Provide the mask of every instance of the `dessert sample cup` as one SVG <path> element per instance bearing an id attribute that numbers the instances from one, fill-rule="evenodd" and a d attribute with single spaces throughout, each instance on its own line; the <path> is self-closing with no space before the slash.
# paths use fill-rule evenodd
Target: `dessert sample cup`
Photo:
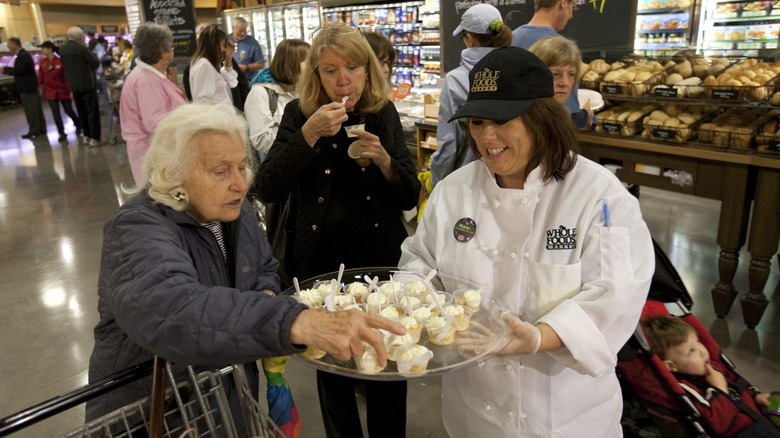
<path id="1" fill-rule="evenodd" d="M 356 161 L 356 163 L 362 167 L 365 167 L 371 164 L 371 159 L 367 158 L 361 156 L 361 148 L 360 141 L 356 141 L 351 143 L 348 149 L 348 155 Z"/>

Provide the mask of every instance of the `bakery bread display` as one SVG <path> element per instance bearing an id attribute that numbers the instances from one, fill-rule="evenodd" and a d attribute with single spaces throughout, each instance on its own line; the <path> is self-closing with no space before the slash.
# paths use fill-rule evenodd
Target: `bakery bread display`
<path id="1" fill-rule="evenodd" d="M 767 121 L 776 117 L 779 111 L 771 111 L 763 113 L 743 108 L 731 108 L 716 117 L 710 123 L 703 123 L 699 128 L 698 138 L 700 142 L 709 143 L 717 147 L 727 148 L 746 149 L 750 147 L 758 134 L 760 129 Z"/>
<path id="2" fill-rule="evenodd" d="M 678 143 L 682 143 L 693 137 L 696 132 L 695 127 L 706 117 L 718 109 L 713 107 L 697 105 L 685 105 L 669 104 L 653 111 L 643 119 L 643 126 L 642 137 L 646 139 L 669 141 Z"/>
<path id="3" fill-rule="evenodd" d="M 780 122 L 776 116 L 764 124 L 759 133 L 756 139 L 757 150 L 760 152 L 769 152 L 780 153 Z"/>

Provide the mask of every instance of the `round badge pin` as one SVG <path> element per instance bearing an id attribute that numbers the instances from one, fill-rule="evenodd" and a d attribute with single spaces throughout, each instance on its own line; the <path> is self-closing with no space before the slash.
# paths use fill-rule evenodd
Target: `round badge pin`
<path id="1" fill-rule="evenodd" d="M 477 227 L 475 221 L 470 218 L 463 218 L 458 220 L 453 229 L 453 233 L 456 240 L 460 242 L 467 242 L 471 240 L 474 236 L 476 232 Z"/>

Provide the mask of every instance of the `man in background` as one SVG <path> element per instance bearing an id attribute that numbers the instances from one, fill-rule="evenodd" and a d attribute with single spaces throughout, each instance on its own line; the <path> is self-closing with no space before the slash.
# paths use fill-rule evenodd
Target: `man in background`
<path id="1" fill-rule="evenodd" d="M 233 33 L 228 35 L 228 39 L 236 46 L 235 52 L 235 56 L 238 60 L 237 66 L 246 77 L 247 81 L 251 82 L 257 72 L 265 67 L 265 59 L 261 48 L 258 42 L 251 36 L 247 34 L 248 21 L 241 17 L 236 17 L 232 23 Z"/>
<path id="2" fill-rule="evenodd" d="M 520 26 L 513 31 L 513 45 L 527 50 L 540 39 L 550 36 L 559 36 L 559 31 L 563 30 L 577 8 L 577 0 L 534 0 L 534 6 L 535 12 L 531 20 L 526 24 Z M 576 83 L 565 104 L 566 108 L 572 113 L 575 125 L 580 128 L 586 126 L 591 122 L 592 112 L 586 109 L 581 109 L 578 97 L 578 87 Z"/>
<path id="3" fill-rule="evenodd" d="M 84 143 L 88 146 L 100 146 L 101 131 L 100 118 L 96 85 L 96 70 L 100 64 L 99 60 L 86 46 L 83 41 L 83 30 L 76 25 L 67 30 L 68 41 L 60 49 L 61 61 L 65 69 L 66 77 L 76 105 L 78 115 L 82 125 L 85 138 Z"/>
<path id="4" fill-rule="evenodd" d="M 37 136 L 46 134 L 46 130 L 41 101 L 38 91 L 38 81 L 35 69 L 35 64 L 30 54 L 22 46 L 21 39 L 14 37 L 8 39 L 8 50 L 15 54 L 16 59 L 13 67 L 3 67 L 4 73 L 10 75 L 14 75 L 16 89 L 19 95 L 29 127 L 28 132 L 21 137 L 25 139 L 30 139 Z"/>
<path id="5" fill-rule="evenodd" d="M 535 12 L 532 18 L 527 24 L 520 26 L 512 32 L 514 37 L 513 45 L 527 50 L 537 41 L 542 38 L 549 36 L 558 36 L 560 31 L 565 27 L 569 20 L 573 17 L 573 13 L 577 8 L 577 0 L 534 0 L 534 8 Z"/>

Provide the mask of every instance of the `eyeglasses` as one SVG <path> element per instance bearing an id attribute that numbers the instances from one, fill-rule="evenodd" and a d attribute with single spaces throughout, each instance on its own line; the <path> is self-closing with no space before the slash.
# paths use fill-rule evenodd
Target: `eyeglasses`
<path id="1" fill-rule="evenodd" d="M 571 3 L 573 7 L 573 11 L 577 11 L 579 8 L 580 1 L 578 0 L 570 0 L 569 3 Z"/>
<path id="2" fill-rule="evenodd" d="M 379 58 L 380 65 L 386 65 L 390 68 L 392 68 L 392 64 L 389 58 Z"/>
<path id="3" fill-rule="evenodd" d="M 332 35 L 337 33 L 344 34 L 349 34 L 359 32 L 359 28 L 353 25 L 337 23 L 332 23 L 314 30 L 311 35 L 312 40 L 317 36 L 322 35 L 325 37 L 328 37 Z"/>

